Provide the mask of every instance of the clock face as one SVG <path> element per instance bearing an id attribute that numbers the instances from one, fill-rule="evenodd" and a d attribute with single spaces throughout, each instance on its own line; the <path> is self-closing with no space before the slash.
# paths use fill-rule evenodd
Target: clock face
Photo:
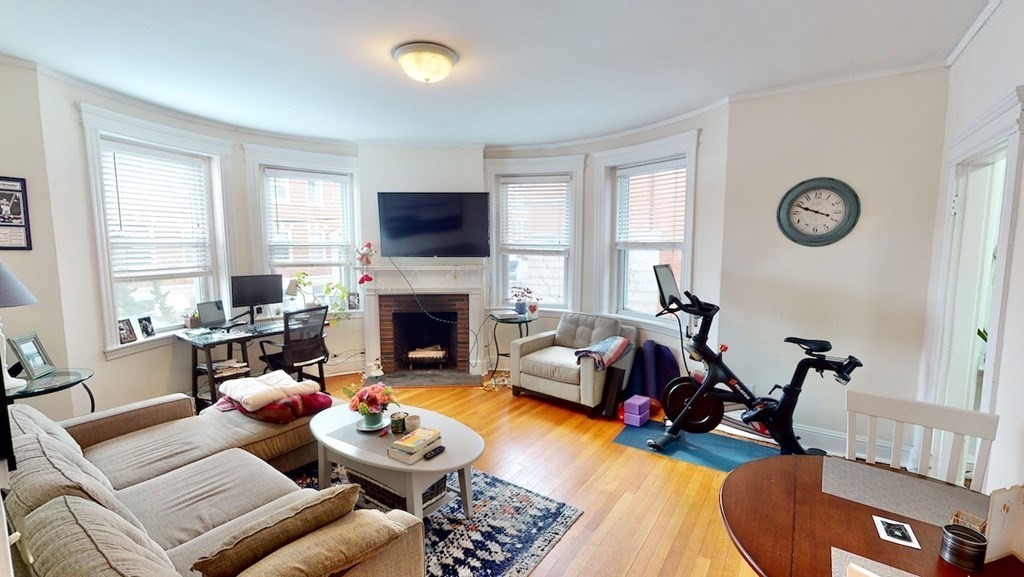
<path id="1" fill-rule="evenodd" d="M 854 227 L 859 217 L 860 207 L 858 196 L 850 187 L 841 181 L 829 178 L 815 178 L 800 183 L 788 191 L 780 203 L 777 216 L 780 229 L 789 239 L 806 246 L 822 246 L 833 243 L 847 235 Z"/>
<path id="2" fill-rule="evenodd" d="M 816 189 L 807 192 L 796 198 L 790 206 L 789 221 L 793 229 L 810 236 L 824 236 L 831 232 L 841 225 L 847 216 L 847 208 L 846 201 L 839 194 L 827 189 Z"/>

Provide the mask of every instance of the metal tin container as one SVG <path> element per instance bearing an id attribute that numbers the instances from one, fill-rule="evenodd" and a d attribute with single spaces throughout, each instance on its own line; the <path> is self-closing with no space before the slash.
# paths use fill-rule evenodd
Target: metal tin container
<path id="1" fill-rule="evenodd" d="M 951 524 L 943 526 L 943 535 L 940 547 L 940 555 L 945 561 L 968 571 L 980 571 L 984 564 L 987 547 L 987 538 L 981 533 L 974 529 L 960 525 Z"/>
<path id="2" fill-rule="evenodd" d="M 406 418 L 408 414 L 404 412 L 395 412 L 391 414 L 391 432 L 394 434 L 406 434 Z"/>

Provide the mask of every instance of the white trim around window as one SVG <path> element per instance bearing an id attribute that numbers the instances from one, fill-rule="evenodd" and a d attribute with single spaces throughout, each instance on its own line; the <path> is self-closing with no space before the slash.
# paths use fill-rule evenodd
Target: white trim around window
<path id="1" fill-rule="evenodd" d="M 617 173 L 622 170 L 669 161 L 680 163 L 686 168 L 685 231 L 680 289 L 688 290 L 693 284 L 693 254 L 694 199 L 696 195 L 696 159 L 699 131 L 695 130 L 682 134 L 637 145 L 592 154 L 587 180 L 594 183 L 597 209 L 595 228 L 596 245 L 604 248 L 591 252 L 589 265 L 597 278 L 611 279 L 606 283 L 600 283 L 595 297 L 602 312 L 627 317 L 637 325 L 668 326 L 668 320 L 639 315 L 622 310 L 623 290 L 623 268 L 616 241 L 617 195 Z"/>
<path id="2" fill-rule="evenodd" d="M 123 115 L 83 103 L 80 107 L 83 122 L 90 182 L 93 195 L 93 215 L 99 254 L 101 301 L 103 317 L 104 352 L 108 360 L 170 343 L 170 331 L 148 339 L 140 338 L 133 343 L 121 344 L 118 335 L 118 314 L 114 296 L 115 284 L 111 261 L 111 244 L 108 239 L 104 194 L 103 150 L 111 144 L 117 143 L 149 152 L 155 157 L 162 155 L 195 157 L 205 162 L 209 199 L 207 219 L 211 244 L 207 274 L 214 285 L 196 298 L 212 298 L 216 292 L 216 284 L 223 283 L 226 258 L 223 192 L 227 186 L 221 164 L 230 159 L 233 148 L 232 142 Z"/>
<path id="3" fill-rule="evenodd" d="M 509 279 L 506 253 L 502 249 L 502 199 L 501 186 L 503 181 L 540 182 L 550 176 L 552 182 L 567 182 L 569 199 L 569 244 L 567 253 L 564 290 L 565 302 L 559 304 L 540 302 L 542 308 L 573 309 L 579 306 L 582 259 L 581 252 L 583 234 L 582 217 L 582 194 L 584 163 L 584 154 L 542 158 L 506 159 L 485 159 L 485 177 L 491 197 L 491 236 L 494 247 L 492 263 L 491 305 L 498 308 L 508 307 Z M 543 248 L 537 248 L 530 251 L 537 254 L 547 254 Z M 558 250 L 550 254 L 566 254 L 564 250 Z"/>

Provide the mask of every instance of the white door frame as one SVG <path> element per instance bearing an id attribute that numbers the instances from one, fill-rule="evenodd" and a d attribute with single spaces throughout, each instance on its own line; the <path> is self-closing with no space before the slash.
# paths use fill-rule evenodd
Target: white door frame
<path id="1" fill-rule="evenodd" d="M 989 323 L 989 336 L 980 406 L 983 412 L 994 412 L 1000 377 L 1000 366 L 1010 263 L 1011 263 L 1022 167 L 1021 127 L 1023 121 L 1024 85 L 1012 95 L 947 142 L 946 169 L 948 179 L 942 222 L 942 251 L 935 304 L 930 316 L 937 321 L 937 329 L 927 336 L 929 343 L 923 368 L 924 375 L 918 391 L 919 400 L 944 404 L 947 389 L 945 377 L 950 364 L 949 353 L 951 315 L 950 284 L 957 282 L 951 265 L 955 258 L 955 217 L 949 209 L 957 192 L 956 170 L 959 165 L 994 149 L 1006 141 L 1007 159 L 1001 214 L 997 258 L 994 266 L 993 293 Z M 945 467 L 947 438 L 938 443 L 939 456 L 933 462 L 935 467 Z"/>

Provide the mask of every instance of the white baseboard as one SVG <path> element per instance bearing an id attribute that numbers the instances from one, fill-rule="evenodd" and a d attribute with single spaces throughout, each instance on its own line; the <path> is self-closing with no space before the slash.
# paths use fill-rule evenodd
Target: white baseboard
<path id="1" fill-rule="evenodd" d="M 821 449 L 832 455 L 845 457 L 847 437 L 845 431 L 838 431 L 803 425 L 794 425 L 794 432 L 801 438 L 800 443 L 806 448 L 816 448 Z M 892 463 L 892 442 L 881 441 L 876 444 L 876 461 L 884 463 Z M 865 437 L 857 436 L 857 458 L 866 458 L 867 448 Z M 910 449 L 904 447 L 901 462 L 905 468 L 910 462 Z"/>

